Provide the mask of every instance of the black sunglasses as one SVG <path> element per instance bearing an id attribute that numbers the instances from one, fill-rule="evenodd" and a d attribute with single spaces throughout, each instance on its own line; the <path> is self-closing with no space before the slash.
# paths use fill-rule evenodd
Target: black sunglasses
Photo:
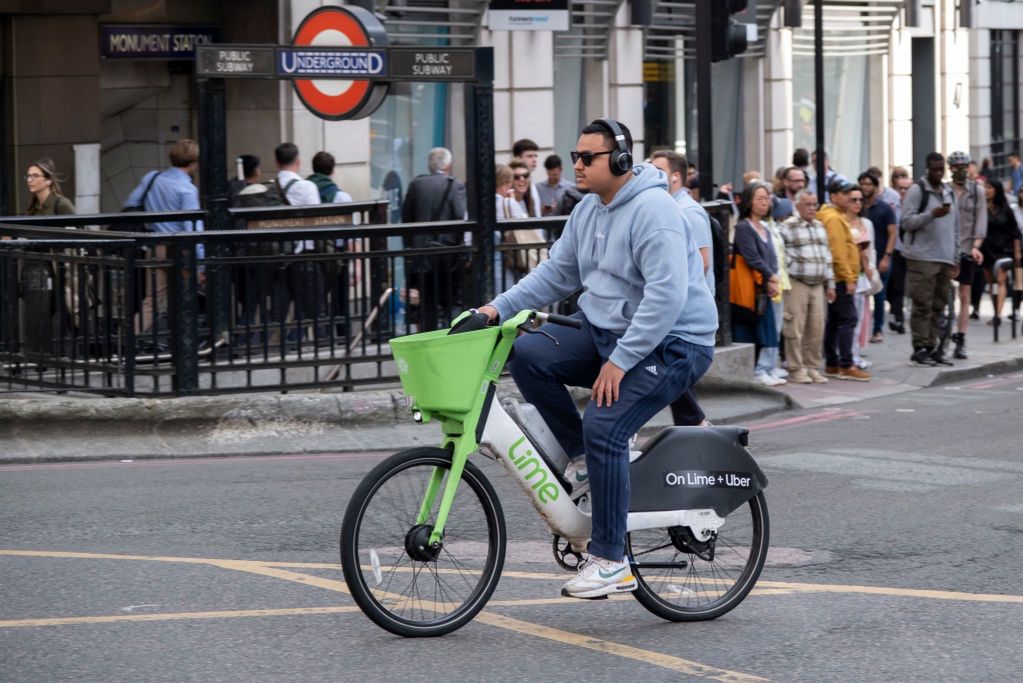
<path id="1" fill-rule="evenodd" d="M 581 159 L 584 166 L 588 167 L 592 164 L 595 157 L 613 153 L 609 149 L 608 151 L 594 152 L 588 152 L 590 151 L 583 152 L 571 151 L 570 154 L 573 164 L 577 163 Z"/>
<path id="2" fill-rule="evenodd" d="M 512 179 L 518 180 L 522 180 L 530 178 L 529 174 L 514 174 Z"/>

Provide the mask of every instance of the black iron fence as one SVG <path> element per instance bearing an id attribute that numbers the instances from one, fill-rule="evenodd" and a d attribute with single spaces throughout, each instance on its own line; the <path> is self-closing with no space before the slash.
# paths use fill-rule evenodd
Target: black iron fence
<path id="1" fill-rule="evenodd" d="M 542 260 L 565 224 L 564 217 L 499 223 L 489 246 L 473 221 L 387 225 L 385 201 L 345 205 L 231 210 L 233 231 L 164 233 L 118 233 L 119 226 L 154 220 L 154 213 L 0 219 L 0 391 L 93 392 L 110 396 L 174 396 L 219 393 L 357 387 L 398 382 L 386 340 L 393 337 L 447 326 L 456 314 L 511 286 Z M 726 285 L 724 235 L 715 236 L 717 283 Z M 159 221 L 195 222 L 205 218 L 203 211 L 159 214 Z M 565 314 L 574 310 L 574 296 L 554 307 Z"/>

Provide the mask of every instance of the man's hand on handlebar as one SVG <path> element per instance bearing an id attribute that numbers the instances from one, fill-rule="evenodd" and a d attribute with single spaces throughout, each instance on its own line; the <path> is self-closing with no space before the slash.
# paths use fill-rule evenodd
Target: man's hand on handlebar
<path id="1" fill-rule="evenodd" d="M 606 361 L 602 367 L 591 392 L 591 399 L 597 402 L 597 407 L 611 407 L 613 403 L 619 399 L 619 390 L 621 382 L 626 372 L 610 361 Z"/>
<path id="2" fill-rule="evenodd" d="M 476 309 L 477 312 L 486 314 L 491 322 L 496 321 L 499 315 L 497 309 L 492 306 L 488 305 L 484 305 Z"/>

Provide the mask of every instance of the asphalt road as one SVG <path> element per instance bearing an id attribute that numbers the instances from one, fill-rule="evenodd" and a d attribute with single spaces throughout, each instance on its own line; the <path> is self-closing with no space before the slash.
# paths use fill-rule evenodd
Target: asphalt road
<path id="1" fill-rule="evenodd" d="M 405 641 L 379 630 L 354 607 L 337 569 L 337 536 L 347 496 L 382 454 L 51 464 L 0 467 L 0 681 L 256 681 L 539 680 L 1016 681 L 1023 661 L 1019 646 L 1023 614 L 1023 506 L 1018 495 L 1023 474 L 1023 375 L 1017 374 L 782 416 L 753 425 L 752 450 L 771 480 L 766 492 L 771 516 L 772 553 L 756 590 L 738 609 L 714 622 L 671 624 L 658 620 L 629 597 L 595 603 L 559 599 L 562 574 L 550 557 L 548 534 L 537 516 L 495 463 L 480 461 L 502 496 L 511 542 L 504 576 L 487 610 L 474 623 L 443 639 Z"/>

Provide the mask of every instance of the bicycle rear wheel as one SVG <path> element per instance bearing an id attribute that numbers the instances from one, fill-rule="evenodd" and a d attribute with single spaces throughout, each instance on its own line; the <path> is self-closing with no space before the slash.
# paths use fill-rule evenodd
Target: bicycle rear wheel
<path id="1" fill-rule="evenodd" d="M 715 619 L 733 609 L 747 596 L 759 577 L 767 555 L 769 542 L 769 519 L 764 495 L 761 491 L 745 505 L 732 512 L 714 538 L 700 542 L 686 526 L 632 531 L 627 538 L 627 549 L 638 588 L 633 594 L 642 605 L 655 614 L 670 621 L 695 621 Z"/>
<path id="2" fill-rule="evenodd" d="M 502 507 L 492 486 L 475 464 L 466 462 L 444 531 L 442 546 L 432 549 L 428 542 L 440 503 L 443 483 L 423 524 L 416 521 L 434 472 L 439 470 L 447 481 L 452 463 L 451 452 L 438 448 L 415 448 L 397 453 L 378 465 L 364 478 L 349 502 L 342 525 L 340 541 L 341 562 L 345 580 L 357 604 L 368 617 L 384 629 L 404 637 L 439 636 L 455 630 L 469 622 L 485 605 L 499 581 L 505 556 L 506 536 Z"/>

